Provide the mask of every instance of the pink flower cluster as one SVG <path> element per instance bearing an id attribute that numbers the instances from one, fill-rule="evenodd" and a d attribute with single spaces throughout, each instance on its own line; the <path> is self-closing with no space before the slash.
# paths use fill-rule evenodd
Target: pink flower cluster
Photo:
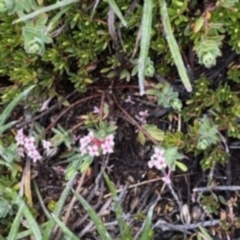
<path id="1" fill-rule="evenodd" d="M 39 160 L 41 160 L 42 157 L 37 149 L 34 137 L 30 136 L 26 136 L 23 132 L 23 129 L 19 129 L 15 137 L 18 147 L 19 145 L 18 152 L 19 156 L 24 157 L 26 153 L 28 157 L 29 157 L 35 162 Z M 50 148 L 51 144 L 49 141 L 47 141 L 43 140 L 42 143 L 43 146 L 46 150 Z"/>
<path id="2" fill-rule="evenodd" d="M 154 149 L 154 153 L 151 157 L 150 161 L 148 163 L 148 167 L 150 168 L 154 167 L 158 169 L 159 170 L 163 170 L 167 167 L 167 166 L 164 154 L 164 150 L 157 148 Z M 162 179 L 166 184 L 171 184 L 171 180 L 170 176 L 171 174 L 171 170 L 169 167 L 167 175 L 164 171 L 163 172 L 165 175 Z"/>
<path id="3" fill-rule="evenodd" d="M 80 139 L 80 150 L 82 154 L 88 154 L 93 157 L 95 156 L 99 156 L 101 152 L 103 154 L 111 153 L 113 152 L 114 144 L 114 136 L 115 135 L 111 134 L 105 137 L 105 139 L 99 139 L 94 136 L 93 132 L 88 132 L 90 133 L 86 136 Z"/>
<path id="4" fill-rule="evenodd" d="M 140 111 L 138 115 L 140 116 L 137 116 L 138 120 L 143 124 L 146 124 L 146 120 L 149 115 L 148 110 L 144 110 L 146 111 Z"/>
<path id="5" fill-rule="evenodd" d="M 159 170 L 165 169 L 167 166 L 166 162 L 165 161 L 164 150 L 158 149 L 160 148 L 156 148 L 154 149 L 154 153 L 151 157 L 151 159 L 148 163 L 149 168 L 155 167 L 156 168 Z"/>

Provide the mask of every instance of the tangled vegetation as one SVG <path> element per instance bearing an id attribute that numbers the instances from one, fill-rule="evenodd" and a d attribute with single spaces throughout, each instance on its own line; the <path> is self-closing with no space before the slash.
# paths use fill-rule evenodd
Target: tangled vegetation
<path id="1" fill-rule="evenodd" d="M 210 2 L 203 0 L 157 0 L 134 1 L 124 0 L 88 1 L 66 0 L 57 1 L 47 0 L 0 0 L 0 76 L 1 80 L 0 149 L 0 239 L 28 239 L 31 235 L 36 239 L 86 239 L 90 236 L 96 239 L 159 239 L 159 235 L 166 239 L 174 239 L 213 239 L 217 235 L 221 240 L 239 237 L 240 219 L 238 187 L 231 171 L 232 149 L 239 148 L 240 130 L 239 120 L 240 112 L 240 70 L 237 56 L 240 52 L 240 4 L 238 0 L 215 0 Z M 158 187 L 151 192 L 158 193 L 154 200 L 146 197 L 144 208 L 132 211 L 133 202 L 125 207 L 121 205 L 126 194 L 130 175 L 114 179 L 111 166 L 116 169 L 125 156 L 121 147 L 124 142 L 124 130 L 130 134 L 132 148 L 136 147 L 145 176 L 154 175 L 163 185 L 162 190 Z M 47 201 L 41 182 L 40 170 L 44 164 L 61 177 L 61 192 Z M 68 219 L 77 200 L 87 213 L 85 219 L 76 226 Z M 106 220 L 99 207 L 107 203 L 105 196 L 109 190 L 112 198 L 113 207 L 106 207 Z M 174 178 L 178 173 L 185 174 L 187 189 Z M 197 170 L 203 180 L 190 182 L 190 176 Z M 66 117 L 73 108 L 73 123 Z M 106 223 L 117 220 L 113 228 Z M 196 208 L 200 213 L 199 219 L 194 215 Z M 92 225 L 85 223 L 89 216 Z M 137 182 L 144 182 L 140 176 Z M 162 220 L 156 219 L 160 213 Z M 148 177 L 149 182 L 155 177 Z M 77 104 L 82 104 L 79 110 Z M 101 162 L 101 167 L 95 162 Z M 182 192 L 177 192 L 178 186 Z M 221 191 L 220 196 L 215 193 Z"/>

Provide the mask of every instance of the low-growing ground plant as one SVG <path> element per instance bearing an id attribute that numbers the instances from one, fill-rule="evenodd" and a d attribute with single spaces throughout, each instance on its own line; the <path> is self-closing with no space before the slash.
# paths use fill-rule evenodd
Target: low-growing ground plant
<path id="1" fill-rule="evenodd" d="M 239 189 L 235 171 L 233 149 L 239 148 L 240 129 L 239 122 L 240 111 L 239 88 L 240 71 L 237 57 L 240 47 L 239 37 L 240 3 L 236 0 L 203 1 L 173 0 L 144 1 L 114 0 L 89 2 L 73 0 L 50 1 L 21 0 L 0 0 L 0 82 L 1 102 L 0 127 L 0 237 L 4 239 L 82 239 L 94 237 L 101 239 L 168 239 L 172 238 L 185 239 L 213 239 L 216 235 L 221 239 L 236 238 L 239 231 Z M 54 181 L 43 181 L 55 175 Z M 147 184 L 153 184 L 147 189 Z"/>

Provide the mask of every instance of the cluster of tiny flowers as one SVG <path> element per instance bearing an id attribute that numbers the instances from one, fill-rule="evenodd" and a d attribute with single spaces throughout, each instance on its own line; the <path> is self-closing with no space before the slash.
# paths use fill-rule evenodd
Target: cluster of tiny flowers
<path id="1" fill-rule="evenodd" d="M 148 163 L 149 168 L 153 168 L 154 167 L 158 169 L 158 170 L 162 170 L 166 168 L 168 165 L 166 164 L 166 160 L 164 154 L 164 150 L 157 148 L 154 149 L 154 153 L 151 157 L 150 161 Z M 167 184 L 171 184 L 171 180 L 170 176 L 171 174 L 171 170 L 169 167 L 167 175 L 165 172 L 165 176 L 161 179 Z"/>
<path id="2" fill-rule="evenodd" d="M 29 157 L 35 162 L 39 160 L 41 160 L 42 157 L 37 149 L 34 137 L 28 136 L 27 136 L 23 133 L 23 129 L 19 129 L 21 130 L 18 130 L 16 135 L 15 138 L 18 148 L 18 152 L 19 156 L 24 157 L 25 155 L 25 154 Z M 45 149 L 49 149 L 51 145 L 52 144 L 48 141 L 43 140 L 42 143 L 42 144 Z"/>
<path id="3" fill-rule="evenodd" d="M 138 115 L 140 116 L 137 117 L 139 121 L 143 124 L 146 124 L 146 120 L 149 115 L 148 110 L 144 110 L 146 111 L 140 111 Z"/>
<path id="4" fill-rule="evenodd" d="M 99 156 L 101 152 L 103 154 L 111 153 L 113 152 L 114 144 L 114 136 L 115 135 L 111 134 L 105 137 L 105 139 L 99 139 L 94 136 L 93 132 L 88 132 L 90 133 L 86 136 L 80 139 L 80 150 L 82 154 L 88 154 L 93 157 L 95 156 Z"/>
<path id="5" fill-rule="evenodd" d="M 156 168 L 159 170 L 165 169 L 167 166 L 164 155 L 164 150 L 163 150 L 156 148 L 154 149 L 154 153 L 151 157 L 150 161 L 148 163 L 149 168 L 155 167 Z"/>

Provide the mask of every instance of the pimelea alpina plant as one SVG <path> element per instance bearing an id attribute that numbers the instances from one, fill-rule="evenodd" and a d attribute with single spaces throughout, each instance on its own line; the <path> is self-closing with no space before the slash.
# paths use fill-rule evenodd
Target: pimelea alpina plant
<path id="1" fill-rule="evenodd" d="M 181 159 L 183 159 L 184 156 L 178 152 L 176 147 L 174 147 L 166 149 L 155 147 L 154 150 L 154 154 L 153 154 L 148 162 L 148 167 L 151 168 L 155 167 L 156 169 L 161 170 L 164 176 L 162 178 L 163 181 L 168 184 L 171 184 L 171 180 L 170 176 L 172 171 L 175 171 L 176 165 L 181 169 L 181 170 L 186 171 L 186 166 L 182 163 L 176 160 Z M 168 169 L 168 172 L 166 172 L 166 169 Z"/>
<path id="2" fill-rule="evenodd" d="M 88 135 L 82 138 L 80 138 L 80 152 L 83 154 L 89 154 L 91 157 L 98 156 L 101 154 L 105 155 L 105 154 L 109 153 L 113 153 L 114 149 L 114 135 L 112 134 L 107 135 L 105 138 L 101 139 L 95 136 L 94 137 L 94 133 L 90 131 Z"/>
<path id="3" fill-rule="evenodd" d="M 161 178 L 165 183 L 170 184 L 171 182 L 170 173 L 171 175 L 171 170 L 169 166 L 167 165 L 166 160 L 164 154 L 164 150 L 156 147 L 155 146 L 154 153 L 151 157 L 148 163 L 148 167 L 151 168 L 155 167 L 156 169 L 161 170 L 164 174 L 165 176 Z M 168 166 L 168 173 L 166 174 L 165 170 Z"/>
<path id="4" fill-rule="evenodd" d="M 36 142 L 34 137 L 30 136 L 26 136 L 23 132 L 23 129 L 19 129 L 16 134 L 15 138 L 18 148 L 18 152 L 19 156 L 24 157 L 25 157 L 25 154 L 35 162 L 42 159 L 42 157 L 37 148 Z M 49 151 L 51 146 L 52 146 L 50 141 L 42 140 L 42 144 L 43 148 L 47 151 Z"/>

